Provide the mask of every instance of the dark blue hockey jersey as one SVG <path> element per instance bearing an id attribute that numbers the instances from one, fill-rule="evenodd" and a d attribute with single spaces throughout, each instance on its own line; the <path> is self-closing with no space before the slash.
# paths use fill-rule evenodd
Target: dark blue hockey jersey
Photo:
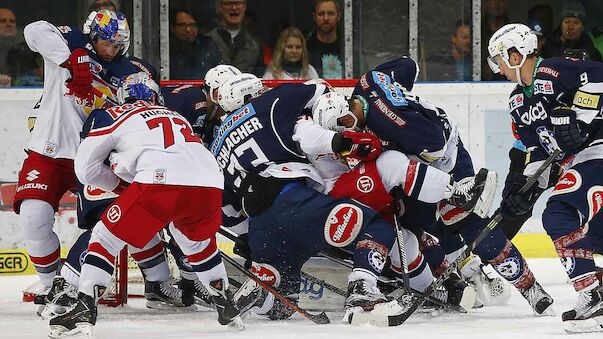
<path id="1" fill-rule="evenodd" d="M 224 173 L 225 181 L 225 187 L 234 191 L 239 187 L 241 180 L 247 172 L 259 173 L 273 167 L 278 167 L 273 176 L 290 173 L 290 177 L 303 177 L 307 168 L 300 170 L 296 164 L 303 164 L 310 168 L 308 160 L 298 148 L 297 144 L 292 139 L 295 125 L 299 117 L 310 109 L 313 103 L 324 91 L 324 86 L 308 85 L 297 83 L 281 85 L 252 100 L 240 109 L 229 115 L 217 129 L 217 134 L 211 145 L 210 149 Z"/>
<path id="2" fill-rule="evenodd" d="M 600 128 L 602 118 L 601 113 L 603 102 L 603 63 L 562 58 L 552 58 L 550 59 L 538 59 L 534 71 L 534 77 L 531 85 L 526 87 L 517 86 L 510 95 L 509 107 L 515 133 L 530 152 L 530 162 L 545 160 L 554 150 L 549 139 L 553 134 L 553 128 L 550 121 L 550 112 L 557 106 L 570 106 L 576 113 L 577 119 L 582 121 L 589 125 L 589 139 L 582 148 L 603 144 L 603 132 Z M 571 155 L 562 154 L 558 160 L 566 158 Z"/>
<path id="3" fill-rule="evenodd" d="M 164 99 L 165 106 L 180 113 L 192 126 L 193 132 L 200 136 L 204 141 L 211 137 L 211 133 L 205 130 L 206 125 L 207 105 L 205 92 L 199 87 L 191 85 L 168 85 L 161 87 L 161 93 Z"/>
<path id="4" fill-rule="evenodd" d="M 413 86 L 416 73 L 416 65 L 412 59 L 398 59 L 379 66 L 374 70 L 362 75 L 352 94 L 361 97 L 368 107 L 366 114 L 366 126 L 383 140 L 388 143 L 388 147 L 410 155 L 418 155 L 424 152 L 440 152 L 445 146 L 450 129 L 446 115 L 441 109 L 422 101 L 406 89 Z"/>

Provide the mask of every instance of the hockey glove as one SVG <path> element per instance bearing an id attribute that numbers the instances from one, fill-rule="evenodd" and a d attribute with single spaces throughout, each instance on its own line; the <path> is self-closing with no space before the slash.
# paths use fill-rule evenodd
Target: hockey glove
<path id="1" fill-rule="evenodd" d="M 520 189 L 527 181 L 527 177 L 522 174 L 514 173 L 510 173 L 507 177 L 503 191 L 503 198 L 501 204 L 500 211 L 504 219 L 511 219 L 524 214 L 528 212 L 532 209 L 542 190 L 537 183 L 532 186 L 524 193 L 519 193 Z"/>
<path id="2" fill-rule="evenodd" d="M 61 66 L 69 70 L 71 74 L 71 78 L 64 83 L 68 89 L 67 95 L 74 96 L 84 102 L 84 104 L 93 102 L 93 92 L 92 87 L 93 77 L 90 69 L 90 65 L 88 51 L 82 48 L 73 50 L 68 60 L 61 64 Z"/>
<path id="3" fill-rule="evenodd" d="M 249 247 L 248 240 L 248 234 L 242 234 L 240 235 L 239 236 L 240 242 L 235 242 L 233 249 L 233 253 L 245 259 L 245 262 L 244 267 L 248 269 L 251 268 L 252 263 L 251 256 L 251 248 Z"/>
<path id="4" fill-rule="evenodd" d="M 560 106 L 553 109 L 551 113 L 551 122 L 553 126 L 553 130 L 555 139 L 562 150 L 567 153 L 574 153 L 579 150 L 580 146 L 584 144 L 588 137 L 587 127 L 584 122 L 577 120 L 575 111 L 568 107 L 564 106 Z"/>
<path id="5" fill-rule="evenodd" d="M 344 147 L 339 153 L 344 156 L 361 161 L 369 161 L 377 158 L 382 152 L 381 140 L 375 135 L 371 133 L 347 131 L 343 132 L 343 140 Z"/>

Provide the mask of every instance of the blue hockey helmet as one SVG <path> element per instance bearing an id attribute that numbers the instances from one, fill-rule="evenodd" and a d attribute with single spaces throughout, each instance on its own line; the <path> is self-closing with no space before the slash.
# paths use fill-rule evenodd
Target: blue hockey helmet
<path id="1" fill-rule="evenodd" d="M 129 75 L 122 79 L 120 86 L 117 91 L 117 99 L 119 104 L 123 104 L 130 101 L 137 100 L 143 100 L 155 102 L 160 102 L 160 92 L 159 87 L 155 81 L 145 72 L 137 72 Z"/>
<path id="2" fill-rule="evenodd" d="M 99 39 L 105 40 L 117 44 L 121 44 L 121 54 L 126 54 L 130 43 L 130 29 L 126 18 L 124 14 L 120 12 L 114 12 L 106 9 L 102 9 L 93 15 L 93 11 L 90 16 L 91 20 L 88 32 L 87 31 L 87 24 L 84 25 L 84 33 L 88 33 L 92 41 Z"/>

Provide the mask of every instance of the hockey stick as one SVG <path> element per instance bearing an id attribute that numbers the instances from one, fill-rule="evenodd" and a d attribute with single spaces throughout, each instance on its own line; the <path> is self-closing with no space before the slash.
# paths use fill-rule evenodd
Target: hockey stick
<path id="1" fill-rule="evenodd" d="M 408 291 L 412 292 L 410 286 L 408 270 L 408 265 L 405 251 L 404 242 L 404 237 L 398 218 L 398 210 L 396 207 L 396 203 L 398 203 L 401 199 L 400 187 L 392 189 L 391 193 L 394 199 L 391 207 L 392 211 L 392 216 L 394 221 L 394 225 L 396 229 L 396 237 L 398 244 L 398 254 L 400 259 L 401 267 L 401 274 L 404 286 Z"/>
<path id="2" fill-rule="evenodd" d="M 278 299 L 286 305 L 286 306 L 299 313 L 316 324 L 329 324 L 330 320 L 329 319 L 324 311 L 320 313 L 315 315 L 310 313 L 305 310 L 294 304 L 268 285 L 255 275 L 247 270 L 241 265 L 233 259 L 224 253 L 220 252 L 222 258 L 228 262 L 263 288 L 263 289 L 272 294 Z"/>
<path id="3" fill-rule="evenodd" d="M 398 325 L 404 322 L 424 303 L 427 298 L 434 290 L 440 286 L 443 282 L 458 265 L 463 260 L 471 254 L 471 253 L 477 246 L 491 231 L 495 229 L 502 219 L 502 215 L 500 211 L 492 217 L 490 221 L 478 236 L 463 252 L 448 268 L 444 274 L 428 287 L 428 289 L 417 299 L 413 303 L 408 310 L 401 315 L 395 322 L 399 322 Z M 520 193 L 525 193 L 535 184 L 542 173 L 554 162 L 556 158 L 561 152 L 560 148 L 556 148 L 536 171 L 519 190 Z"/>
<path id="4" fill-rule="evenodd" d="M 310 313 L 294 304 L 260 279 L 254 274 L 250 272 L 237 262 L 221 251 L 221 256 L 225 260 L 259 285 L 265 290 L 272 294 L 287 306 L 293 310 L 303 315 L 303 316 L 317 324 L 329 324 L 330 320 L 329 319 L 324 311 L 315 315 Z M 222 225 L 218 232 L 233 241 L 241 243 L 242 240 L 228 230 L 226 230 Z"/>
<path id="5" fill-rule="evenodd" d="M 328 290 L 337 294 L 345 297 L 347 293 L 343 290 L 331 284 L 330 284 L 323 280 L 301 270 L 301 276 L 314 283 L 318 283 Z M 236 243 L 243 245 L 243 240 L 231 231 L 222 226 L 218 231 L 219 233 L 228 239 Z"/>

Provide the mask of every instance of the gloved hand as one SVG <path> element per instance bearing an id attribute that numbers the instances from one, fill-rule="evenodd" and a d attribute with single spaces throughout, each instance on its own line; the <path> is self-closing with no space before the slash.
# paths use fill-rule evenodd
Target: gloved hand
<path id="1" fill-rule="evenodd" d="M 504 219 L 510 219 L 526 213 L 532 209 L 542 190 L 536 183 L 524 193 L 519 193 L 522 186 L 527 182 L 528 178 L 522 174 L 516 173 L 510 173 L 507 178 L 503 192 L 503 198 L 501 204 L 500 211 Z"/>
<path id="2" fill-rule="evenodd" d="M 554 108 L 550 115 L 551 123 L 553 126 L 554 137 L 557 142 L 559 147 L 564 151 L 568 153 L 575 153 L 580 147 L 587 140 L 588 136 L 587 125 L 583 122 L 576 119 L 576 112 L 569 107 L 563 106 L 558 107 Z"/>
<path id="3" fill-rule="evenodd" d="M 68 69 L 71 74 L 71 78 L 65 83 L 68 90 L 67 94 L 79 98 L 85 104 L 92 103 L 94 98 L 92 85 L 93 77 L 90 69 L 90 65 L 88 51 L 82 48 L 73 50 L 68 60 L 61 64 L 61 67 Z"/>
<path id="4" fill-rule="evenodd" d="M 251 256 L 251 250 L 248 244 L 248 234 L 243 234 L 239 235 L 240 242 L 235 242 L 233 249 L 233 253 L 245 259 L 245 262 L 244 267 L 248 269 L 250 268 L 252 263 Z"/>
<path id="5" fill-rule="evenodd" d="M 343 155 L 361 161 L 367 161 L 375 159 L 382 153 L 382 149 L 381 140 L 375 135 L 371 133 L 347 131 L 343 131 L 344 138 L 351 141 L 351 147 L 349 151 L 340 152 Z"/>

